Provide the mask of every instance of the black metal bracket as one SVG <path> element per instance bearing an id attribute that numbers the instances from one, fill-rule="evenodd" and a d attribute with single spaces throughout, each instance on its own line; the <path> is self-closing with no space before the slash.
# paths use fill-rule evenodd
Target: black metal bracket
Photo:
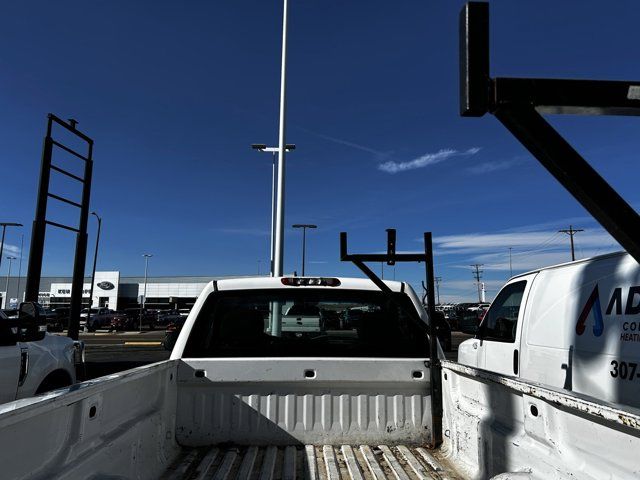
<path id="1" fill-rule="evenodd" d="M 48 118 L 46 135 L 44 141 L 35 218 L 33 224 L 27 275 L 25 301 L 38 301 L 39 287 L 42 269 L 46 229 L 47 225 L 53 226 L 77 233 L 70 304 L 70 319 L 68 331 L 68 336 L 77 340 L 79 333 L 79 322 L 82 305 L 82 296 L 87 247 L 87 227 L 88 221 L 93 162 L 92 158 L 93 146 L 93 140 L 75 128 L 78 121 L 70 119 L 68 123 L 49 113 Z M 80 203 L 49 192 L 51 171 L 62 174 L 82 184 L 82 197 Z M 79 223 L 77 227 L 70 226 L 47 220 L 47 204 L 49 198 L 62 202 L 80 209 Z M 54 146 L 84 162 L 83 176 L 76 175 L 52 163 Z M 78 137 L 87 144 L 87 154 L 81 154 L 53 139 L 52 132 L 54 124 L 67 130 Z"/>
<path id="2" fill-rule="evenodd" d="M 640 263 L 640 216 L 540 114 L 624 115 L 640 116 L 640 82 L 519 78 L 491 78 L 489 56 L 489 4 L 482 2 L 469 2 L 463 7 L 460 16 L 460 115 L 478 117 L 488 113 L 493 114 L 537 159 L 576 200 Z"/>
<path id="3" fill-rule="evenodd" d="M 382 254 L 348 254 L 347 232 L 340 232 L 340 261 L 350 261 L 362 271 L 380 290 L 386 294 L 392 302 L 397 303 L 393 292 L 386 283 L 375 274 L 364 262 L 368 261 L 377 262 L 385 262 L 389 265 L 394 265 L 398 262 L 424 262 L 427 293 L 427 310 L 429 317 L 430 357 L 430 391 L 432 406 L 432 423 L 431 427 L 432 436 L 430 444 L 431 448 L 435 448 L 442 443 L 442 404 L 441 367 L 437 349 L 437 339 L 435 321 L 435 305 L 433 255 L 432 236 L 431 232 L 424 232 L 424 253 L 396 253 L 396 229 L 387 229 L 387 252 Z M 418 317 L 415 321 L 421 321 Z"/>

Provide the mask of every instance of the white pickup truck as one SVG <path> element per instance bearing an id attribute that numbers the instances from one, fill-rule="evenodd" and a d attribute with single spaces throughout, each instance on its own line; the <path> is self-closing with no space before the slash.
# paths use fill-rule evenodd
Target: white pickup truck
<path id="1" fill-rule="evenodd" d="M 27 303 L 21 305 L 19 318 L 11 319 L 0 310 L 0 403 L 9 402 L 16 399 L 28 397 L 51 390 L 69 386 L 76 382 L 76 363 L 80 362 L 83 354 L 83 346 L 81 342 L 75 342 L 69 338 L 46 333 L 46 319 L 38 304 Z M 40 316 L 42 325 L 38 323 L 34 316 Z"/>
<path id="2" fill-rule="evenodd" d="M 640 411 L 615 406 L 587 396 L 438 359 L 442 352 L 429 352 L 427 314 L 408 283 L 385 282 L 392 292 L 383 293 L 368 279 L 304 278 L 291 282 L 286 278 L 227 279 L 210 283 L 200 295 L 183 328 L 169 360 L 93 380 L 37 397 L 0 405 L 0 460 L 3 478 L 12 479 L 357 479 L 499 478 L 574 479 L 629 478 L 640 474 Z M 356 307 L 364 312 L 355 325 L 335 325 L 315 335 L 271 335 L 291 304 L 312 306 L 331 316 Z"/>

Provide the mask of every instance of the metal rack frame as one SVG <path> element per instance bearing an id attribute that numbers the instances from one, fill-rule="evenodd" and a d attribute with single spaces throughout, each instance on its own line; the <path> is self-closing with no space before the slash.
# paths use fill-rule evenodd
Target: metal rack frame
<path id="1" fill-rule="evenodd" d="M 481 2 L 469 2 L 463 8 L 460 15 L 460 116 L 479 117 L 489 113 L 494 115 L 587 211 L 640 263 L 640 216 L 556 130 L 540 114 L 622 115 L 640 116 L 640 82 L 618 81 L 491 77 L 489 55 L 489 4 Z"/>
<path id="2" fill-rule="evenodd" d="M 435 448 L 442 443 L 442 406 L 441 367 L 437 349 L 437 339 L 435 323 L 435 306 L 432 232 L 424 232 L 424 253 L 396 253 L 396 229 L 386 229 L 387 235 L 387 252 L 383 254 L 358 254 L 348 253 L 348 241 L 346 232 L 340 232 L 340 260 L 352 262 L 356 266 L 383 292 L 388 295 L 391 300 L 395 302 L 394 292 L 363 262 L 383 262 L 391 266 L 398 262 L 424 262 L 427 293 L 427 310 L 429 317 L 430 357 L 430 391 L 432 412 L 431 439 L 431 448 Z"/>
<path id="3" fill-rule="evenodd" d="M 71 120 L 67 123 L 53 114 L 49 114 L 43 149 L 35 217 L 33 224 L 27 275 L 25 297 L 26 301 L 38 301 L 39 286 L 41 277 L 46 231 L 48 225 L 71 231 L 76 233 L 76 242 L 70 305 L 70 316 L 68 332 L 68 337 L 78 340 L 80 314 L 82 307 L 82 296 L 87 248 L 87 231 L 93 164 L 93 139 L 76 129 L 76 120 Z M 79 226 L 75 227 L 55 222 L 47 219 L 47 206 L 49 198 L 62 202 L 80 209 Z M 49 191 L 51 174 L 52 171 L 62 174 L 82 184 L 81 202 L 77 202 L 55 194 Z M 54 146 L 70 154 L 84 162 L 83 176 L 79 176 L 52 163 Z M 53 139 L 52 132 L 54 124 L 64 128 L 79 138 L 87 144 L 87 154 L 82 154 Z"/>

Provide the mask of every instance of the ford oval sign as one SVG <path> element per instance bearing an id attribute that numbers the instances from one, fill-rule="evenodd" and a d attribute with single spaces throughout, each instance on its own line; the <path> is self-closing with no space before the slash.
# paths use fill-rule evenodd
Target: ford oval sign
<path id="1" fill-rule="evenodd" d="M 97 285 L 100 289 L 107 290 L 111 290 L 115 288 L 115 287 L 113 283 L 106 281 L 102 281 L 104 282 L 97 283 Z"/>

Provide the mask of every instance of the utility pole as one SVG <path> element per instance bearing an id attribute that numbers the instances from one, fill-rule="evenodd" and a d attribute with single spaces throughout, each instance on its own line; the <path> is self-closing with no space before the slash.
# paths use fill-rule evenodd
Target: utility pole
<path id="1" fill-rule="evenodd" d="M 470 266 L 474 269 L 474 270 L 473 274 L 477 284 L 478 296 L 478 300 L 480 304 L 482 302 L 481 285 L 480 278 L 481 280 L 482 276 L 483 271 L 479 268 L 483 266 L 483 264 L 482 264 L 474 264 Z"/>
<path id="2" fill-rule="evenodd" d="M 306 229 L 316 229 L 318 225 L 310 224 L 295 224 L 291 227 L 297 229 L 302 228 L 303 232 L 302 243 L 302 276 L 305 277 L 305 269 L 306 247 Z"/>
<path id="3" fill-rule="evenodd" d="M 436 290 L 437 305 L 440 305 L 439 290 L 440 283 L 442 279 L 442 277 L 438 276 L 434 277 L 434 278 Z"/>
<path id="4" fill-rule="evenodd" d="M 569 229 L 562 229 L 557 232 L 569 234 L 568 235 L 570 236 L 571 258 L 572 261 L 575 261 L 574 244 L 574 240 L 573 238 L 576 233 L 585 231 L 582 229 L 573 229 L 572 225 L 570 225 Z"/>
<path id="5" fill-rule="evenodd" d="M 512 266 L 512 247 L 509 247 L 509 261 L 510 273 L 510 277 L 514 276 L 513 275 Z"/>

